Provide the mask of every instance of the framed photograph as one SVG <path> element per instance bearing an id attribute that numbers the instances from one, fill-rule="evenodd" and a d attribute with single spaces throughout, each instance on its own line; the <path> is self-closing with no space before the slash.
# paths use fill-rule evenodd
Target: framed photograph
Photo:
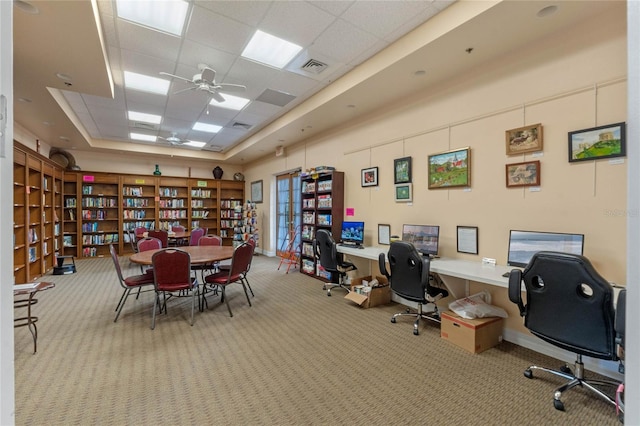
<path id="1" fill-rule="evenodd" d="M 251 201 L 257 203 L 262 203 L 263 201 L 263 180 L 258 180 L 260 181 L 255 181 L 251 182 Z"/>
<path id="2" fill-rule="evenodd" d="M 411 170 L 411 157 L 403 157 L 405 158 L 395 159 L 394 162 L 394 184 L 407 183 L 412 183 Z"/>
<path id="3" fill-rule="evenodd" d="M 378 224 L 378 244 L 385 245 L 390 245 L 390 225 L 388 224 Z"/>
<path id="4" fill-rule="evenodd" d="M 395 202 L 412 202 L 412 183 L 407 183 L 405 184 L 395 184 Z"/>
<path id="5" fill-rule="evenodd" d="M 470 148 L 467 147 L 446 152 L 428 156 L 428 189 L 434 189 L 460 187 L 469 187 L 470 183 L 471 169 Z"/>
<path id="6" fill-rule="evenodd" d="M 478 227 L 470 226 L 457 226 L 457 251 L 461 253 L 478 254 Z"/>
<path id="7" fill-rule="evenodd" d="M 569 162 L 584 161 L 626 156 L 626 147 L 625 122 L 612 124 L 576 131 L 568 132 L 568 146 Z"/>
<path id="8" fill-rule="evenodd" d="M 506 172 L 506 186 L 509 187 L 534 186 L 540 186 L 540 161 L 530 161 L 526 162 L 507 164 L 505 168 Z"/>
<path id="9" fill-rule="evenodd" d="M 378 186 L 378 167 L 370 167 L 372 168 L 361 169 L 361 186 L 363 187 Z"/>
<path id="10" fill-rule="evenodd" d="M 540 123 L 532 125 L 526 126 L 506 131 L 506 155 L 514 155 L 531 152 L 541 151 L 543 148 L 543 134 L 542 125 Z"/>

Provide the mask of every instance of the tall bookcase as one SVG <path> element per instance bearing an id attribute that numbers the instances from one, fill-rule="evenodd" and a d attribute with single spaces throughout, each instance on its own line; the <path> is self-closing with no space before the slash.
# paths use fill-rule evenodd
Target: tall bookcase
<path id="1" fill-rule="evenodd" d="M 244 182 L 240 181 L 219 181 L 220 187 L 219 197 L 220 201 L 220 235 L 223 239 L 223 244 L 228 245 L 235 245 L 243 241 L 243 236 L 242 230 L 243 222 Z"/>
<path id="2" fill-rule="evenodd" d="M 335 240 L 339 242 L 341 225 L 344 217 L 344 173 L 336 171 L 325 171 L 301 176 L 301 184 L 302 220 L 300 268 L 301 272 L 306 274 L 324 279 L 331 279 L 328 275 L 319 269 L 319 264 L 313 253 L 313 242 L 317 230 L 326 229 L 332 234 Z"/>
<path id="3" fill-rule="evenodd" d="M 182 226 L 186 229 L 189 229 L 189 219 L 188 215 L 189 201 L 189 194 L 188 179 L 184 178 L 169 178 L 161 177 L 159 184 L 159 229 L 168 230 L 177 225 Z"/>
<path id="4" fill-rule="evenodd" d="M 102 175 L 84 174 L 82 178 L 81 218 L 82 244 L 82 257 L 89 257 L 104 256 L 109 254 L 109 244 L 113 243 L 117 245 L 119 240 L 119 188 L 117 175 Z"/>
<path id="5" fill-rule="evenodd" d="M 218 208 L 219 208 L 218 195 L 218 185 L 215 180 L 191 179 L 189 181 L 191 199 L 191 214 L 190 229 L 199 228 L 207 228 L 207 232 L 210 234 L 220 235 Z"/>
<path id="6" fill-rule="evenodd" d="M 144 227 L 149 230 L 156 229 L 156 201 L 157 197 L 156 182 L 156 178 L 152 177 L 136 176 L 123 176 L 121 179 L 122 208 L 123 208 L 121 216 L 123 223 L 122 229 L 126 231 L 131 231 L 138 227 Z"/>
<path id="7" fill-rule="evenodd" d="M 80 245 L 79 235 L 81 235 L 79 230 L 78 219 L 80 216 L 78 210 L 78 195 L 80 192 L 78 188 L 78 175 L 75 173 L 65 173 L 63 185 L 63 208 L 62 223 L 63 245 L 62 254 L 68 256 L 77 256 L 78 248 Z"/>
<path id="8" fill-rule="evenodd" d="M 32 151 L 28 148 L 16 143 L 14 147 L 14 187 L 13 200 L 14 214 L 13 223 L 14 233 L 13 237 L 14 255 L 14 279 L 16 283 L 30 282 L 52 269 L 56 260 L 56 255 L 61 244 L 61 217 L 63 213 L 62 182 L 63 177 L 61 168 L 43 156 Z"/>

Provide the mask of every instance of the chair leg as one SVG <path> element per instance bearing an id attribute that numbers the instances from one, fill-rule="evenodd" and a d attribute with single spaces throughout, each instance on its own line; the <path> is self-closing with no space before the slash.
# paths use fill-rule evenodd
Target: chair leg
<path id="1" fill-rule="evenodd" d="M 397 317 L 404 316 L 416 317 L 414 324 L 413 329 L 413 335 L 419 335 L 419 325 L 420 319 L 425 319 L 440 323 L 440 316 L 436 305 L 433 312 L 423 313 L 423 304 L 419 302 L 417 312 L 412 312 L 410 308 L 407 308 L 405 312 L 397 313 L 392 316 L 391 321 L 392 323 L 396 323 Z"/>
<path id="2" fill-rule="evenodd" d="M 254 293 L 252 289 L 246 276 L 246 275 L 242 278 L 244 278 L 244 282 L 245 281 L 248 288 L 251 293 L 252 297 L 255 297 Z"/>
<path id="3" fill-rule="evenodd" d="M 119 310 L 120 306 L 123 302 L 127 293 L 130 289 L 126 288 L 127 289 L 124 289 L 123 293 L 120 298 L 118 303 L 115 309 L 116 313 Z"/>
<path id="4" fill-rule="evenodd" d="M 116 312 L 117 312 L 115 317 L 114 322 L 117 322 L 117 320 L 126 301 L 131 291 L 131 288 L 127 288 L 129 289 L 125 289 L 116 308 Z"/>
<path id="5" fill-rule="evenodd" d="M 192 297 L 191 316 L 191 320 L 190 325 L 193 326 L 194 322 L 194 311 L 195 305 L 196 293 L 198 293 L 198 300 L 199 298 L 199 288 L 197 284 L 197 282 L 192 288 Z"/>
<path id="6" fill-rule="evenodd" d="M 156 296 L 154 300 L 154 304 L 152 314 L 152 318 L 151 329 L 154 330 L 155 328 L 155 323 L 156 311 L 159 299 L 159 295 L 156 291 Z"/>
<path id="7" fill-rule="evenodd" d="M 229 299 L 225 297 L 226 295 L 226 285 L 223 285 L 222 288 L 222 294 L 221 301 L 225 300 L 224 301 L 228 309 L 228 311 L 230 315 L 230 317 L 234 317 L 233 316 L 228 300 Z"/>
<path id="8" fill-rule="evenodd" d="M 245 284 L 246 279 L 244 278 L 243 277 L 240 281 L 241 285 L 242 284 L 244 292 L 248 302 L 249 306 L 252 306 L 247 290 L 247 286 Z M 248 286 L 248 283 L 247 284 Z"/>

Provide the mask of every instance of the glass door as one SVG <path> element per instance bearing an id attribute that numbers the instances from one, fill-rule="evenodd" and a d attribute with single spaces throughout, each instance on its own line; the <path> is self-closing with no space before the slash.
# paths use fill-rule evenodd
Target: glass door
<path id="1" fill-rule="evenodd" d="M 299 253 L 300 238 L 301 208 L 300 172 L 296 171 L 277 176 L 277 197 L 276 201 L 277 209 L 276 215 L 277 237 L 277 244 L 276 249 L 278 257 L 287 257 L 294 253 Z"/>

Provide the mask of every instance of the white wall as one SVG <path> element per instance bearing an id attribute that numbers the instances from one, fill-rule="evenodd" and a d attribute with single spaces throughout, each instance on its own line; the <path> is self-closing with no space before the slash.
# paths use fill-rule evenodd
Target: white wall
<path id="1" fill-rule="evenodd" d="M 10 425 L 15 423 L 14 366 L 13 292 L 11 284 L 13 283 L 13 244 L 9 243 L 13 238 L 13 194 L 12 190 L 13 180 L 13 74 L 12 70 L 13 66 L 12 27 L 13 2 L 0 1 L 0 93 L 7 98 L 7 127 L 4 142 L 5 157 L 0 156 L 0 199 L 9 201 L 0 203 L 0 242 L 0 276 L 0 370 L 2 378 L 0 382 L 0 425 Z"/>

